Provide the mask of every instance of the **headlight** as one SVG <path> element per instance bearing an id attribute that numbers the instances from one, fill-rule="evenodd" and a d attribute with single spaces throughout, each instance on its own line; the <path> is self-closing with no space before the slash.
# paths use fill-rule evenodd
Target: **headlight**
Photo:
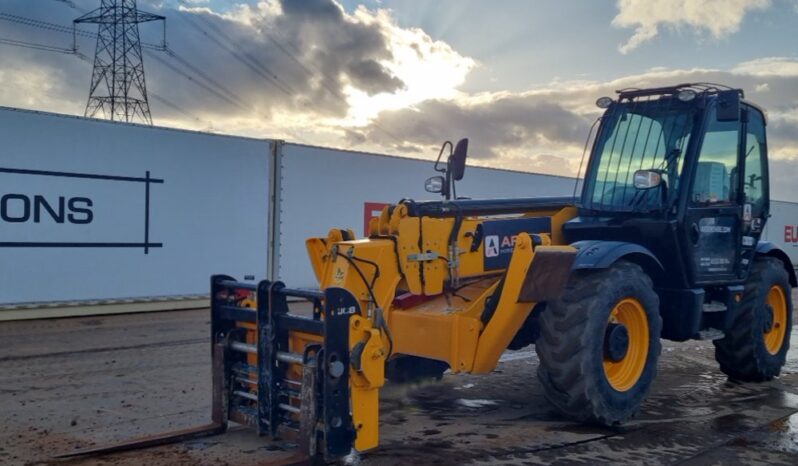
<path id="1" fill-rule="evenodd" d="M 678 100 L 679 100 L 683 102 L 688 102 L 693 100 L 697 96 L 696 92 L 690 89 L 685 89 L 680 91 L 679 91 L 677 95 Z"/>
<path id="2" fill-rule="evenodd" d="M 608 108 L 613 102 L 613 99 L 610 97 L 605 97 L 600 97 L 596 102 L 597 107 L 604 109 Z"/>

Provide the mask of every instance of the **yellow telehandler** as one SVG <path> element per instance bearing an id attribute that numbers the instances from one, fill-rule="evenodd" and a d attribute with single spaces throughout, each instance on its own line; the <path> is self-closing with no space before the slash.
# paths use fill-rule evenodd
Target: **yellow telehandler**
<path id="1" fill-rule="evenodd" d="M 596 102 L 604 111 L 593 143 L 579 197 L 475 200 L 456 198 L 455 183 L 463 178 L 468 140 L 444 144 L 435 166 L 443 174 L 426 180 L 426 190 L 444 196 L 436 201 L 403 200 L 386 208 L 371 222 L 367 238 L 356 238 L 352 230 L 333 229 L 324 237 L 307 239 L 307 248 L 319 289 L 292 289 L 280 282 L 243 283 L 221 274 L 211 278 L 211 337 L 214 387 L 212 423 L 204 427 L 71 454 L 129 449 L 222 432 L 230 420 L 272 437 L 293 436 L 309 455 L 331 460 L 379 446 L 379 392 L 386 380 L 439 376 L 445 371 L 490 374 L 504 351 L 534 344 L 540 360 L 538 373 L 548 399 L 566 418 L 612 426 L 636 414 L 656 375 L 661 340 L 712 339 L 721 370 L 735 380 L 757 382 L 778 376 L 789 346 L 792 312 L 791 287 L 796 285 L 796 274 L 787 254 L 759 238 L 769 214 L 766 118 L 762 110 L 744 99 L 743 91 L 716 84 L 696 83 L 651 89 L 626 89 Z M 292 311 L 298 299 L 307 301 L 306 312 Z"/>

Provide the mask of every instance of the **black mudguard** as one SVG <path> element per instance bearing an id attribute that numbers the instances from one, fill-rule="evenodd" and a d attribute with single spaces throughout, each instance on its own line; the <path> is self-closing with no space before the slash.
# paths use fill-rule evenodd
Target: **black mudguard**
<path id="1" fill-rule="evenodd" d="M 756 252 L 757 256 L 765 256 L 774 257 L 782 261 L 789 276 L 789 282 L 792 287 L 798 287 L 798 280 L 796 277 L 796 272 L 793 263 L 787 254 L 781 249 L 773 243 L 768 241 L 759 241 L 756 248 Z"/>
<path id="2" fill-rule="evenodd" d="M 655 282 L 665 270 L 661 263 L 652 252 L 643 246 L 634 243 L 618 241 L 584 240 L 572 244 L 578 251 L 572 270 L 599 269 L 607 269 L 620 259 L 628 260 L 641 266 L 651 277 Z"/>

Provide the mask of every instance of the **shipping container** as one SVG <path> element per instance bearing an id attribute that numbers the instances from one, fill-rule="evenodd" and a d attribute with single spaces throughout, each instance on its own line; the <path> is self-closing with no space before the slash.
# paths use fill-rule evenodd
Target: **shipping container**
<path id="1" fill-rule="evenodd" d="M 275 171 L 278 182 L 279 211 L 275 223 L 277 243 L 275 250 L 276 268 L 272 274 L 291 286 L 317 286 L 305 247 L 305 238 L 325 236 L 331 228 L 350 228 L 359 236 L 365 235 L 369 218 L 379 214 L 383 206 L 407 198 L 418 200 L 441 199 L 440 195 L 427 193 L 423 188 L 426 178 L 440 174 L 433 171 L 433 162 L 429 161 L 295 144 L 283 144 L 278 153 L 278 167 Z M 457 195 L 461 197 L 480 198 L 505 198 L 573 195 L 574 178 L 468 166 L 463 180 L 457 183 Z"/>
<path id="2" fill-rule="evenodd" d="M 206 305 L 209 276 L 223 272 L 242 280 L 279 279 L 294 287 L 314 287 L 316 283 L 305 249 L 305 238 L 327 235 L 330 228 L 350 228 L 359 236 L 365 235 L 369 221 L 387 205 L 408 197 L 417 200 L 441 199 L 424 191 L 424 180 L 436 174 L 431 161 L 289 143 L 128 124 L 0 107 L 0 292 L 0 319 L 151 310 Z M 573 195 L 574 178 L 469 166 L 457 187 L 457 196 L 477 199 Z M 772 201 L 772 213 L 762 239 L 777 243 L 798 265 L 798 203 Z"/>
<path id="3" fill-rule="evenodd" d="M 785 251 L 790 258 L 794 266 L 798 266 L 798 203 L 783 201 L 771 201 L 771 216 L 768 220 L 762 236 L 763 240 L 772 242 L 781 249 Z"/>
<path id="4" fill-rule="evenodd" d="M 4 108 L 0 112 L 0 305 L 86 301 L 99 302 L 207 295 L 210 274 L 223 271 L 243 277 L 264 278 L 267 272 L 270 162 L 273 143 L 267 141 L 119 123 Z"/>

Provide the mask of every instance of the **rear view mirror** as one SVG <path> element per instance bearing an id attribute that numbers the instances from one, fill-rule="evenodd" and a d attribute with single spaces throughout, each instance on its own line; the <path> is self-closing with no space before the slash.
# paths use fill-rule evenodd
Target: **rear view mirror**
<path id="1" fill-rule="evenodd" d="M 428 178 L 425 182 L 425 190 L 430 193 L 442 193 L 444 190 L 445 182 L 445 178 L 442 176 L 435 176 Z"/>
<path id="2" fill-rule="evenodd" d="M 461 180 L 464 175 L 468 146 L 468 139 L 464 138 L 459 141 L 455 146 L 449 141 L 444 142 L 433 167 L 435 171 L 443 174 L 443 176 L 438 176 L 427 179 L 425 183 L 425 191 L 433 193 L 439 193 L 443 195 L 446 200 L 450 200 L 453 196 L 456 198 L 455 182 Z M 449 153 L 444 166 L 441 162 L 441 159 L 447 147 L 449 148 Z"/>
<path id="3" fill-rule="evenodd" d="M 660 172 L 652 170 L 637 170 L 634 174 L 633 180 L 634 188 L 644 190 L 654 188 L 658 186 L 662 183 L 662 176 Z"/>
<path id="4" fill-rule="evenodd" d="M 462 179 L 464 175 L 465 165 L 467 156 L 468 144 L 468 138 L 463 138 L 456 145 L 454 151 L 450 157 L 449 162 L 449 168 L 453 180 L 458 181 Z"/>
<path id="5" fill-rule="evenodd" d="M 740 96 L 738 90 L 726 90 L 718 92 L 716 112 L 717 121 L 739 121 L 740 117 Z"/>

